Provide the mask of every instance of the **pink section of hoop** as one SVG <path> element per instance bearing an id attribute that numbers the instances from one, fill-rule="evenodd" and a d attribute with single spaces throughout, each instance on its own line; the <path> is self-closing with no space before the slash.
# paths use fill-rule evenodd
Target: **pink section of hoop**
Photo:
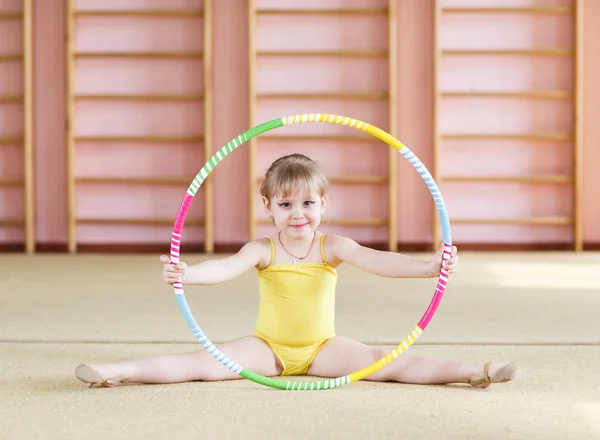
<path id="1" fill-rule="evenodd" d="M 190 207 L 194 197 L 190 194 L 186 193 L 181 203 L 179 211 L 175 221 L 172 236 L 170 252 L 171 264 L 176 265 L 179 263 L 181 239 L 185 218 Z"/>
<path id="2" fill-rule="evenodd" d="M 433 316 L 445 292 L 446 287 L 449 274 L 446 270 L 442 268 L 440 274 L 434 295 L 427 310 L 418 324 L 419 328 L 423 330 L 426 328 Z M 451 258 L 452 245 L 444 243 L 444 249 L 442 257 L 443 263 Z"/>

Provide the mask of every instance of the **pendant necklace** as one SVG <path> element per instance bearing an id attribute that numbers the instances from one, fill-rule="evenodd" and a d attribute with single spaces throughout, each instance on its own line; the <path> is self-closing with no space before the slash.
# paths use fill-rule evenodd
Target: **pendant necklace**
<path id="1" fill-rule="evenodd" d="M 304 260 L 310 253 L 314 245 L 315 240 L 316 236 L 316 230 L 314 233 L 312 241 L 309 249 L 307 253 L 303 257 L 299 257 L 292 254 L 286 249 L 282 242 L 281 237 L 281 231 L 279 231 L 278 236 L 279 242 L 286 253 L 292 257 L 292 263 L 296 263 L 300 260 Z"/>

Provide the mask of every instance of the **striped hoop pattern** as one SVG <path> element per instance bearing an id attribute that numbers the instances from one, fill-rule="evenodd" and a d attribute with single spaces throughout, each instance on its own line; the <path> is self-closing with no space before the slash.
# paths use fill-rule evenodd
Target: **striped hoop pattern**
<path id="1" fill-rule="evenodd" d="M 452 245 L 450 224 L 442 196 L 436 183 L 427 169 L 411 150 L 390 134 L 374 126 L 359 120 L 339 115 L 310 113 L 289 116 L 272 120 L 256 126 L 239 135 L 226 144 L 205 163 L 190 185 L 181 203 L 175 220 L 170 249 L 171 264 L 175 265 L 179 264 L 181 239 L 185 219 L 193 199 L 203 182 L 214 168 L 229 154 L 247 141 L 268 131 L 288 125 L 304 123 L 325 123 L 343 125 L 363 131 L 379 139 L 398 151 L 413 165 L 426 184 L 433 198 L 440 218 L 444 248 L 443 261 L 450 259 Z M 433 296 L 422 318 L 406 338 L 391 351 L 369 366 L 344 376 L 318 381 L 289 381 L 265 377 L 248 370 L 230 359 L 215 346 L 197 324 L 186 300 L 182 283 L 176 281 L 173 285 L 175 295 L 182 313 L 192 332 L 199 342 L 213 357 L 230 370 L 247 379 L 263 385 L 282 390 L 324 390 L 338 387 L 359 381 L 383 368 L 395 360 L 411 346 L 424 331 L 434 315 L 445 292 L 449 273 L 442 267 Z"/>

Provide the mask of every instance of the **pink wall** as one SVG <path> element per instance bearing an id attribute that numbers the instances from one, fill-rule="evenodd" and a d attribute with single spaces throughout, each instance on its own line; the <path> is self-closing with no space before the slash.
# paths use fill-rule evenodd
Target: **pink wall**
<path id="1" fill-rule="evenodd" d="M 246 79 L 248 75 L 247 49 L 247 11 L 235 0 L 213 1 L 214 9 L 214 62 L 214 138 L 215 151 L 234 137 L 248 129 L 248 106 L 247 102 L 248 88 Z M 214 173 L 215 201 L 215 242 L 228 243 L 245 240 L 247 236 L 248 224 L 247 218 L 244 214 L 248 212 L 248 201 L 247 192 L 240 189 L 247 187 L 248 175 L 247 164 L 248 150 L 241 147 L 235 154 L 230 155 Z M 234 203 L 224 197 L 234 192 L 225 193 L 221 189 L 240 188 Z"/>
<path id="2" fill-rule="evenodd" d="M 34 85 L 35 95 L 35 158 L 36 182 L 35 186 L 36 196 L 36 234 L 40 243 L 64 243 L 67 239 L 66 169 L 65 92 L 64 4 L 62 0 L 51 0 L 43 2 L 36 2 L 34 10 L 34 51 L 35 81 Z"/>
<path id="3" fill-rule="evenodd" d="M 64 0 L 35 1 L 35 109 L 36 219 L 38 240 L 42 243 L 66 243 L 66 182 Z M 398 135 L 432 170 L 432 32 L 433 2 L 399 1 Z M 247 11 L 238 0 L 214 0 L 214 150 L 248 128 Z M 552 132 L 571 131 L 571 110 L 567 101 L 444 99 L 440 116 L 441 131 Z M 445 175 L 465 174 L 570 173 L 569 143 L 443 141 L 440 170 Z M 385 60 L 310 60 L 263 58 L 257 65 L 257 91 L 385 91 L 388 83 Z M 503 62 L 490 58 L 448 57 L 443 59 L 440 86 L 443 90 L 494 89 L 567 89 L 572 81 L 567 60 L 510 58 Z M 566 186 L 505 184 L 442 183 L 442 188 L 452 218 L 495 214 L 510 216 L 569 214 L 570 200 Z M 202 133 L 203 107 L 195 103 L 153 104 L 90 101 L 77 104 L 78 134 Z M 147 61 L 79 61 L 77 93 L 202 93 L 202 69 L 198 61 L 154 63 L 151 78 L 140 73 Z M 204 162 L 201 145 L 130 145 L 78 143 L 77 175 L 194 175 Z M 559 46 L 570 43 L 568 17 L 527 18 L 511 14 L 493 18 L 448 16 L 441 25 L 442 47 Z M 258 21 L 257 44 L 260 49 L 324 48 L 387 48 L 383 18 L 375 17 L 324 18 L 315 19 L 313 32 L 305 33 L 302 21 L 285 22 L 281 17 L 263 17 Z M 77 50 L 163 50 L 201 50 L 202 34 L 194 23 L 165 19 L 159 29 L 148 26 L 146 19 L 110 19 L 81 18 L 77 30 Z M 177 187 L 94 185 L 80 184 L 78 210 L 82 216 L 173 216 L 185 188 Z M 245 190 L 230 192 L 247 186 L 247 150 L 243 148 L 226 159 L 212 175 L 215 183 L 215 236 L 217 243 L 240 242 L 248 238 L 248 202 Z M 260 139 L 258 172 L 277 156 L 297 149 L 315 156 L 331 174 L 385 174 L 387 148 L 376 145 L 324 145 L 302 142 L 276 144 Z M 400 158 L 398 231 L 401 242 L 426 242 L 431 240 L 432 205 L 426 188 L 413 169 Z M 386 102 L 260 101 L 258 120 L 320 109 L 352 115 L 387 129 Z M 517 242 L 569 240 L 570 232 L 565 227 L 483 226 L 453 224 L 454 241 L 498 241 Z M 594 142 L 600 138 L 600 129 L 589 116 L 584 123 L 585 166 L 584 221 L 586 242 L 600 242 L 600 199 L 591 193 L 599 183 L 596 170 L 600 157 Z M 600 87 L 595 80 L 600 74 L 600 30 L 594 24 L 600 17 L 600 5 L 594 0 L 585 1 L 585 115 L 598 115 Z M 360 216 L 384 216 L 388 207 L 378 186 L 333 188 L 333 215 Z M 167 240 L 170 228 L 84 226 L 79 228 L 80 240 L 88 242 Z M 80 0 L 77 8 L 156 8 L 166 3 L 155 0 L 116 2 Z M 18 188 L 0 187 L 0 215 L 19 216 L 22 210 Z M 20 69 L 3 62 L 0 66 L 0 93 L 16 93 L 20 87 Z M 0 177 L 7 177 L 21 167 L 18 147 L 0 146 Z M 19 107 L 1 104 L 0 134 L 20 130 Z M 19 30 L 0 24 L 0 49 L 4 52 L 20 50 Z M 386 241 L 384 228 L 335 228 L 364 241 Z M 19 229 L 0 228 L 0 243 L 23 239 Z M 199 0 L 169 1 L 169 8 L 198 8 Z M 365 0 L 342 3 L 344 7 L 387 4 Z M 189 240 L 203 238 L 202 229 L 189 227 Z M 311 132 L 332 127 L 303 126 L 290 129 Z M 510 4 L 547 4 L 560 2 L 514 0 Z M 3 10 L 19 7 L 20 1 L 2 2 Z M 486 198 L 493 190 L 502 203 L 491 203 Z M 445 5 L 466 5 L 474 2 L 446 0 Z M 195 214 L 203 215 L 200 198 L 193 207 Z M 260 6 L 277 6 L 278 2 L 262 0 Z M 131 194 L 144 202 L 138 205 L 130 203 Z M 341 1 L 327 1 L 327 6 L 341 6 Z M 357 31 L 370 38 L 355 39 Z M 500 30 L 512 25 L 511 33 Z M 224 194 L 236 196 L 233 203 Z"/>

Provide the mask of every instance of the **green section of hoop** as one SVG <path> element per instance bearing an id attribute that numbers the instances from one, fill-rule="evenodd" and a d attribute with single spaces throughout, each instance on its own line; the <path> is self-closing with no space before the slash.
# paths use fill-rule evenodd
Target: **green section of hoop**
<path id="1" fill-rule="evenodd" d="M 297 382 L 285 381 L 266 377 L 245 369 L 239 372 L 240 376 L 260 384 L 271 387 L 283 390 L 322 390 L 329 389 L 345 385 L 351 382 L 349 376 L 345 376 L 341 377 L 312 382 Z"/>
<path id="2" fill-rule="evenodd" d="M 226 144 L 211 157 L 205 164 L 193 180 L 188 189 L 188 193 L 194 196 L 203 182 L 213 169 L 230 153 L 249 140 L 271 130 L 284 126 L 283 119 L 281 118 L 277 118 L 254 127 L 241 134 Z"/>
<path id="3" fill-rule="evenodd" d="M 280 389 L 285 390 L 287 385 L 287 382 L 281 380 L 277 380 L 263 376 L 248 370 L 244 369 L 238 374 L 245 378 L 260 384 L 263 385 Z"/>

